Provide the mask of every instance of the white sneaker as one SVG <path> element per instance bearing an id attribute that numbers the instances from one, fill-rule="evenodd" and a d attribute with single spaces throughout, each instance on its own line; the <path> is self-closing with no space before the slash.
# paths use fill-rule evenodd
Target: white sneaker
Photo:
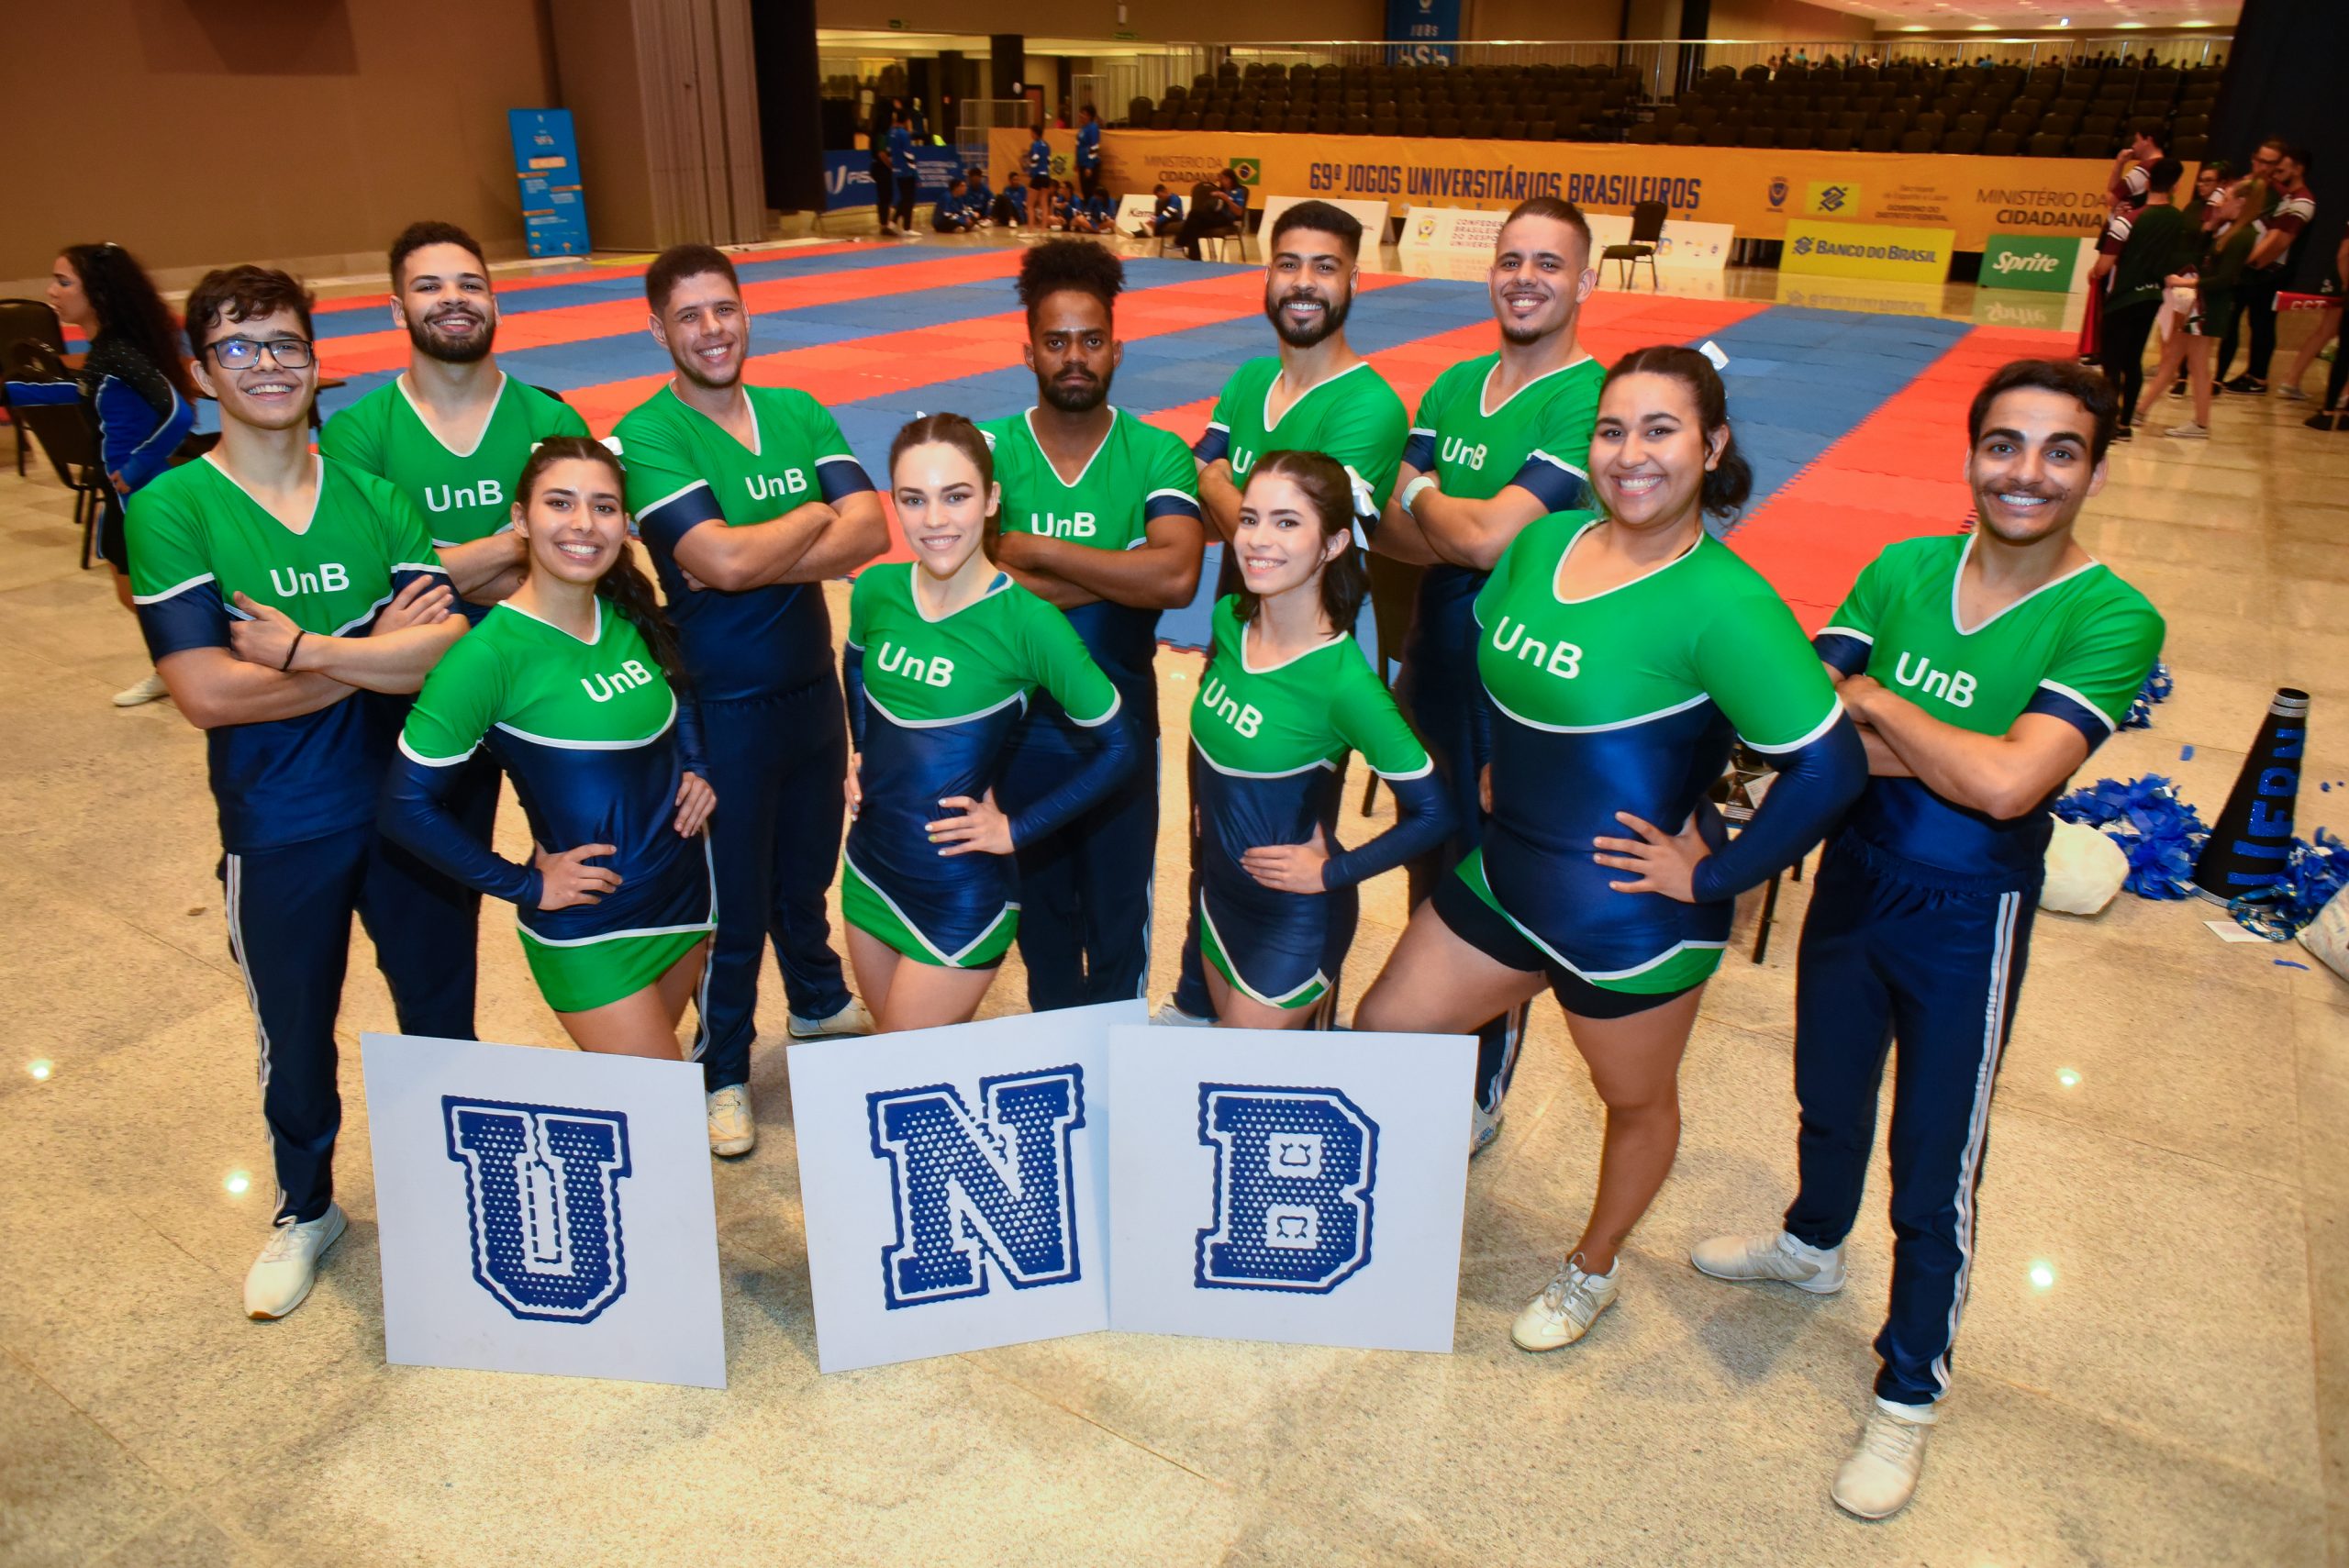
<path id="1" fill-rule="evenodd" d="M 818 1019 L 804 1018 L 795 1013 L 787 1016 L 787 1029 L 791 1039 L 805 1040 L 870 1035 L 874 1029 L 874 1021 L 863 1001 L 852 996 L 848 1005 L 830 1016 Z"/>
<path id="2" fill-rule="evenodd" d="M 1842 1248 L 1819 1249 L 1804 1244 L 1781 1229 L 1775 1233 L 1718 1236 L 1699 1243 L 1690 1253 L 1691 1263 L 1701 1273 L 1719 1279 L 1742 1282 L 1776 1280 L 1789 1284 L 1808 1293 L 1823 1296 L 1838 1292 L 1844 1284 L 1845 1272 Z"/>
<path id="3" fill-rule="evenodd" d="M 2187 423 L 2167 428 L 2165 435 L 2171 439 L 2209 439 L 2210 432 L 2206 427 L 2193 423 Z"/>
<path id="4" fill-rule="evenodd" d="M 1151 1022 L 1156 1025 L 1167 1027 L 1208 1028 L 1214 1027 L 1216 1019 L 1193 1016 L 1183 1009 L 1171 998 L 1152 1012 Z"/>
<path id="5" fill-rule="evenodd" d="M 1498 1109 L 1487 1113 L 1480 1104 L 1472 1103 L 1472 1137 L 1469 1152 L 1471 1160 L 1480 1154 L 1497 1140 L 1504 1112 Z"/>
<path id="6" fill-rule="evenodd" d="M 728 1086 L 706 1095 L 708 1140 L 712 1154 L 728 1157 L 740 1156 L 751 1151 L 756 1141 L 755 1125 L 750 1094 L 746 1084 Z"/>
<path id="7" fill-rule="evenodd" d="M 249 1318 L 259 1320 L 281 1319 L 299 1306 L 312 1290 L 320 1259 L 343 1236 L 348 1225 L 340 1206 L 331 1204 L 324 1215 L 313 1221 L 278 1226 L 248 1273 L 244 1284 L 244 1307 Z"/>
<path id="8" fill-rule="evenodd" d="M 2283 400 L 2299 402 L 2307 400 L 2308 394 L 2298 385 L 2285 385 L 2277 389 L 2277 395 Z"/>
<path id="9" fill-rule="evenodd" d="M 1917 1485 L 1930 1433 L 1937 1417 L 1934 1407 L 1896 1405 L 1879 1398 L 1873 1403 L 1859 1443 L 1839 1469 L 1831 1492 L 1832 1500 L 1843 1510 L 1865 1520 L 1883 1519 L 1898 1512 L 1911 1500 Z"/>
<path id="10" fill-rule="evenodd" d="M 146 678 L 113 695 L 112 704 L 118 707 L 128 708 L 163 699 L 169 695 L 168 689 L 161 675 L 151 673 Z"/>
<path id="11" fill-rule="evenodd" d="M 1615 1269 L 1606 1275 L 1592 1274 L 1581 1268 L 1578 1252 L 1565 1260 L 1556 1276 L 1519 1313 L 1509 1331 L 1512 1341 L 1521 1349 L 1536 1352 L 1554 1350 L 1575 1342 L 1586 1333 L 1598 1316 L 1615 1301 L 1620 1267 L 1620 1256 Z"/>

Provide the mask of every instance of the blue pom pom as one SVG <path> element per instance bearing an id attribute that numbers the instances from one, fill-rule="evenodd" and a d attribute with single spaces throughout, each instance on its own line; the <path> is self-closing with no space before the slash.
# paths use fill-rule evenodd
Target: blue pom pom
<path id="1" fill-rule="evenodd" d="M 2151 900 L 2175 900 L 2192 893 L 2192 869 L 2210 830 L 2194 807 L 2178 796 L 2173 781 L 2163 775 L 2150 774 L 2127 782 L 2107 778 L 2062 796 L 2052 808 L 2059 818 L 2100 828 L 2121 845 L 2131 867 L 2123 888 Z"/>
<path id="2" fill-rule="evenodd" d="M 2152 706 L 2168 699 L 2174 691 L 2174 677 L 2165 662 L 2157 658 L 2143 685 L 2120 727 L 2124 729 L 2144 728 L 2152 727 Z"/>

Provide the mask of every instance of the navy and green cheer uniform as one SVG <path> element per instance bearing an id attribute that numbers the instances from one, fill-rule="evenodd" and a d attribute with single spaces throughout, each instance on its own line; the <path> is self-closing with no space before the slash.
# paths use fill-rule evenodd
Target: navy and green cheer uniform
<path id="1" fill-rule="evenodd" d="M 940 619 L 930 619 L 914 598 L 914 565 L 894 562 L 870 567 L 856 579 L 844 662 L 851 717 L 859 755 L 860 810 L 848 836 L 842 908 L 847 921 L 918 962 L 978 969 L 998 964 L 1020 921 L 1015 857 L 975 851 L 942 856 L 926 825 L 949 814 L 940 802 L 957 795 L 978 799 L 995 785 L 1002 756 L 1033 694 L 1041 690 L 1096 740 L 1088 755 L 1065 762 L 1057 789 L 1014 810 L 1001 798 L 1016 847 L 1044 839 L 1111 790 L 1138 762 L 1117 688 L 1093 662 L 1063 614 L 1000 573 L 980 598 Z"/>
<path id="2" fill-rule="evenodd" d="M 462 889 L 377 833 L 376 802 L 406 700 L 362 692 L 299 717 L 217 727 L 206 732 L 210 782 L 217 809 L 228 934 L 255 1014 L 264 1117 L 271 1132 L 280 1224 L 320 1218 L 332 1198 L 332 1155 L 340 1120 L 335 1032 L 354 913 L 371 936 L 404 1033 L 472 1039 L 475 971 L 471 906 Z M 305 532 L 288 530 L 209 459 L 175 467 L 133 495 L 127 514 L 135 599 L 150 654 L 157 662 L 197 648 L 228 649 L 235 593 L 279 609 L 313 635 L 362 636 L 392 597 L 413 582 L 443 578 L 421 515 L 387 483 L 320 460 L 316 508 Z"/>
<path id="3" fill-rule="evenodd" d="M 1765 581 L 1721 542 L 1706 534 L 1667 564 L 1603 593 L 1572 600 L 1560 596 L 1557 576 L 1575 542 L 1605 519 L 1574 511 L 1530 523 L 1505 552 L 1475 602 L 1480 673 L 1492 706 L 1491 813 L 1480 845 L 1436 896 L 1437 910 L 1455 931 L 1511 967 L 1546 971 L 1570 1012 L 1634 1011 L 1704 983 L 1717 966 L 1731 924 L 1734 896 L 1792 863 L 1820 839 L 1865 783 L 1863 747 L 1790 611 Z M 1595 862 L 1594 838 L 1634 836 L 1615 818 L 1620 810 L 1675 833 L 1694 815 L 1712 852 L 1696 867 L 1693 903 L 1609 887 L 1626 873 Z M 1776 762 L 1778 774 L 1760 810 L 1733 842 L 1708 796 L 1737 739 Z M 1497 913 L 1522 943 L 1478 940 Z"/>
<path id="4" fill-rule="evenodd" d="M 1552 513 L 1587 506 L 1586 462 L 1604 369 L 1587 354 L 1526 384 L 1492 407 L 1489 394 L 1501 360 L 1497 350 L 1454 365 L 1439 376 L 1421 401 L 1401 462 L 1437 479 L 1445 495 L 1486 501 L 1512 484 L 1529 491 Z M 1414 907 L 1429 896 L 1481 840 L 1480 773 L 1490 758 L 1490 717 L 1475 663 L 1479 635 L 1473 608 L 1488 573 L 1441 562 L 1422 570 L 1411 621 L 1401 652 L 1397 695 L 1434 759 L 1452 806 L 1453 830 L 1445 841 L 1408 863 L 1408 897 Z M 1479 1029 L 1478 1102 L 1488 1113 L 1497 1113 L 1513 1074 L 1525 1015 L 1517 1007 Z"/>
<path id="5" fill-rule="evenodd" d="M 545 1000 L 557 1012 L 580 1012 L 616 1002 L 654 983 L 715 929 L 715 894 L 706 835 L 685 839 L 674 828 L 683 773 L 707 775 L 694 706 L 678 699 L 637 625 L 599 598 L 596 635 L 587 642 L 504 602 L 434 668 L 408 716 L 384 793 L 380 819 L 385 832 L 469 888 L 516 904 L 521 944 Z M 619 873 L 620 884 L 597 901 L 547 912 L 538 907 L 544 882 L 537 866 L 508 862 L 472 836 L 451 810 L 451 787 L 468 757 L 486 748 L 515 783 L 536 843 L 557 854 L 587 843 L 610 843 L 616 852 L 598 862 Z"/>
<path id="6" fill-rule="evenodd" d="M 1431 761 L 1351 635 L 1342 633 L 1284 663 L 1252 666 L 1236 597 L 1226 597 L 1214 607 L 1211 653 L 1191 716 L 1191 789 L 1198 817 L 1199 917 L 1205 956 L 1234 988 L 1264 1006 L 1309 1008 L 1329 993 L 1341 968 L 1358 918 L 1358 884 L 1439 842 L 1449 827 L 1450 807 Z M 1337 830 L 1347 751 L 1359 751 L 1397 795 L 1397 825 L 1351 851 L 1339 843 Z M 1241 856 L 1252 848 L 1308 843 L 1319 826 L 1330 846 L 1321 895 L 1301 895 L 1265 887 L 1243 868 Z"/>
<path id="7" fill-rule="evenodd" d="M 1800 1113 L 1800 1189 L 1784 1222 L 1806 1244 L 1839 1246 L 1855 1222 L 1873 1147 L 1886 1050 L 1898 1040 L 1890 1149 L 1894 1257 L 1890 1311 L 1875 1346 L 1883 1362 L 1875 1391 L 1896 1404 L 1927 1405 L 1947 1393 L 1951 1351 L 1966 1293 L 1991 1097 L 2021 988 L 2052 822 L 2046 802 L 2004 821 L 1943 798 L 1915 777 L 1872 777 L 1825 855 L 1804 926 L 1798 958 L 1795 1073 Z M 2076 727 L 2092 751 L 2124 718 L 2160 651 L 2164 622 L 2141 593 L 2096 562 L 2055 580 L 1969 628 L 1960 624 L 1956 595 L 1972 538 L 1943 535 L 1892 544 L 1866 567 L 1816 642 L 1820 658 L 1845 673 L 1865 673 L 1942 722 L 1983 735 L 2005 735 L 2024 713 L 2048 714 Z"/>
<path id="8" fill-rule="evenodd" d="M 79 405 L 96 439 L 102 482 L 96 489 L 101 510 L 95 528 L 96 551 L 118 572 L 128 573 L 124 520 L 124 499 L 163 473 L 194 423 L 194 411 L 167 378 L 133 342 L 119 334 L 101 329 L 93 340 L 73 380 L 6 383 L 6 402 L 23 406 Z M 122 487 L 118 493 L 111 480 L 118 475 Z"/>
<path id="9" fill-rule="evenodd" d="M 327 420 L 319 435 L 319 450 L 329 459 L 390 482 L 418 506 L 431 529 L 436 549 L 475 541 L 511 529 L 514 489 L 534 447 L 550 437 L 589 434 L 584 419 L 560 400 L 502 374 L 492 411 L 469 450 L 453 450 L 431 429 L 415 406 L 405 373 L 374 390 Z M 498 795 L 498 766 L 486 751 L 460 768 L 446 803 L 477 843 L 486 846 L 493 840 Z M 452 606 L 478 627 L 490 606 L 460 596 Z M 478 895 L 467 897 L 478 926 Z"/>
<path id="10" fill-rule="evenodd" d="M 1143 996 L 1148 984 L 1159 814 L 1158 706 L 1154 663 L 1160 611 L 1098 600 L 1065 611 L 1091 659 L 1112 682 L 1145 760 L 1105 795 L 1048 835 L 1020 840 L 1018 857 L 1022 904 L 1019 942 L 1031 1009 L 1040 1011 Z M 1178 438 L 1113 407 L 1110 429 L 1074 483 L 1064 482 L 1039 444 L 1027 412 L 984 424 L 1002 495 L 998 522 L 1005 531 L 1033 533 L 1112 551 L 1144 546 L 1150 524 L 1166 517 L 1198 517 L 1195 463 Z M 1040 695 L 1006 745 L 997 795 L 1005 811 L 1014 813 L 1053 792 L 1096 741 L 1050 695 Z"/>
<path id="11" fill-rule="evenodd" d="M 1316 384 L 1291 403 L 1276 419 L 1270 417 L 1270 397 L 1282 371 L 1278 355 L 1265 355 L 1243 362 L 1225 383 L 1208 427 L 1191 450 L 1199 464 L 1228 461 L 1235 486 L 1243 491 L 1257 461 L 1268 450 L 1284 450 L 1319 451 L 1332 457 L 1370 491 L 1374 510 L 1382 510 L 1393 490 L 1410 422 L 1401 397 L 1366 360 Z M 1174 1002 L 1195 1017 L 1211 1016 L 1212 1007 L 1204 979 L 1196 915 L 1187 930 Z M 1219 544 L 1216 591 L 1219 599 L 1244 590 L 1234 550 Z M 1197 909 L 1198 893 L 1195 884 L 1189 902 Z"/>
<path id="12" fill-rule="evenodd" d="M 705 521 L 737 527 L 771 520 L 813 500 L 833 503 L 873 488 L 829 413 L 803 391 L 746 385 L 757 439 L 750 448 L 663 387 L 618 423 L 630 509 L 657 571 L 679 639 L 691 697 L 697 706 L 718 806 L 711 823 L 720 915 L 707 980 L 705 1082 L 710 1091 L 748 1082 L 762 946 L 772 940 L 793 1014 L 819 1020 L 844 1009 L 852 999 L 829 939 L 826 895 L 837 866 L 844 813 L 847 739 L 822 584 L 782 584 L 742 590 L 689 589 L 674 556 L 678 540 Z"/>

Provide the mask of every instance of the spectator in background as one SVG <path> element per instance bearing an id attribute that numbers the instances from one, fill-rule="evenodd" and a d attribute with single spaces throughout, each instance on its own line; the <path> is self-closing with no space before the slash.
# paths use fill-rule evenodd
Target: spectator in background
<path id="1" fill-rule="evenodd" d="M 1243 234 L 1248 193 L 1233 171 L 1228 168 L 1219 172 L 1214 183 L 1201 183 L 1193 188 L 1191 215 L 1184 220 L 1180 233 L 1186 255 L 1193 260 L 1202 260 L 1201 241 L 1209 237 Z"/>
<path id="2" fill-rule="evenodd" d="M 996 205 L 996 198 L 986 183 L 983 168 L 970 167 L 963 170 L 966 187 L 966 201 L 970 209 L 979 222 L 984 223 L 991 219 Z"/>
<path id="3" fill-rule="evenodd" d="M 909 232 L 918 190 L 918 166 L 913 150 L 914 142 L 908 114 L 901 108 L 895 117 L 888 136 L 888 153 L 895 183 L 894 222 L 897 229 Z"/>
<path id="4" fill-rule="evenodd" d="M 2349 229 L 2345 229 L 2336 252 L 2332 272 L 2321 283 L 2318 292 L 2331 297 L 2332 303 L 2320 313 L 2318 321 L 2302 344 L 2288 379 L 2277 388 L 2280 398 L 2299 402 L 2307 397 L 2300 383 L 2326 344 L 2339 336 L 2343 318 L 2343 295 L 2349 292 Z M 2325 407 L 2337 411 L 2343 373 L 2341 352 L 2336 349 Z M 2307 422 L 2313 428 L 2325 428 L 2320 419 Z"/>
<path id="5" fill-rule="evenodd" d="M 2234 295 L 2256 235 L 2248 215 L 2266 206 L 2268 187 L 2257 178 L 2248 178 L 2229 188 L 2212 206 L 2216 227 L 2204 237 L 2198 263 L 2169 275 L 2166 286 L 2193 288 L 2195 296 L 2181 330 L 2172 333 L 2153 384 L 2158 387 L 2174 376 L 2182 361 L 2190 378 L 2194 403 L 2192 422 L 2171 428 L 2166 433 L 2175 439 L 2208 439 L 2213 373 L 2212 346 L 2234 309 Z M 2144 421 L 2152 400 L 2148 395 L 2134 412 L 2137 423 Z"/>
<path id="6" fill-rule="evenodd" d="M 1106 195 L 1097 194 L 1071 195 L 1064 207 L 1061 227 L 1066 231 L 1076 234 L 1107 234 L 1114 231 L 1114 208 Z"/>
<path id="7" fill-rule="evenodd" d="M 2276 296 L 2289 277 L 2297 259 L 2299 240 L 2314 217 L 2315 203 L 2304 179 L 2310 154 L 2301 145 L 2278 145 L 2270 140 L 2276 153 L 2274 180 L 2266 209 L 2249 221 L 2256 233 L 2237 293 L 2237 311 L 2249 321 L 2250 350 L 2244 374 L 2224 383 L 2227 392 L 2247 395 L 2264 394 L 2276 343 Z M 2220 349 L 2215 373 L 2222 380 L 2232 357 L 2236 327 L 2231 322 Z"/>
<path id="8" fill-rule="evenodd" d="M 1043 125 L 1040 123 L 1031 128 L 1031 140 L 1025 151 L 1025 162 L 1030 196 L 1028 217 L 1031 227 L 1043 227 L 1052 219 L 1050 194 L 1054 183 L 1052 173 L 1052 155 Z"/>
<path id="9" fill-rule="evenodd" d="M 1102 130 L 1095 106 L 1087 103 L 1079 108 L 1074 161 L 1080 195 L 1088 200 L 1100 196 L 1101 136 Z"/>
<path id="10" fill-rule="evenodd" d="M 1183 198 L 1169 192 L 1163 183 L 1153 186 L 1153 213 L 1136 232 L 1137 238 L 1147 239 L 1160 238 L 1180 229 L 1184 210 Z"/>
<path id="11" fill-rule="evenodd" d="M 868 128 L 869 172 L 874 187 L 879 234 L 887 237 L 897 232 L 890 222 L 895 195 L 895 173 L 889 148 L 889 138 L 894 111 L 885 110 L 877 104 Z"/>
<path id="12" fill-rule="evenodd" d="M 951 182 L 948 192 L 933 205 L 933 230 L 942 234 L 966 233 L 976 227 L 978 218 L 969 203 L 966 181 L 958 177 Z"/>
<path id="13" fill-rule="evenodd" d="M 2189 261 L 2191 237 L 2172 198 L 2183 168 L 2175 159 L 2162 157 L 2146 171 L 2144 206 L 2133 212 L 2124 206 L 2112 213 L 2099 242 L 2091 281 L 2103 285 L 2100 339 L 2104 373 L 2118 395 L 2120 420 L 2113 439 L 2132 440 L 2132 414 L 2141 396 L 2144 349 L 2160 307 L 2165 278 Z"/>
<path id="14" fill-rule="evenodd" d="M 2143 207 L 2148 189 L 2147 175 L 2154 163 L 2166 155 L 2167 133 L 2162 120 L 2148 117 L 2133 121 L 2132 139 L 2117 156 L 2108 180 L 2108 202 L 2116 210 L 2134 210 Z"/>
<path id="15" fill-rule="evenodd" d="M 177 326 L 146 272 L 127 250 L 111 243 L 71 245 L 55 259 L 46 297 L 61 322 L 84 333 L 90 340 L 74 381 L 6 384 L 7 401 L 17 406 L 77 403 L 93 428 L 106 482 L 99 491 L 95 547 L 111 569 L 117 600 L 134 613 L 124 520 L 124 501 L 163 471 L 193 424 L 194 384 L 177 346 Z M 136 706 L 167 695 L 161 678 L 151 673 L 111 699 L 117 707 Z"/>
<path id="16" fill-rule="evenodd" d="M 993 221 L 1002 227 L 1017 227 L 1024 224 L 1027 218 L 1029 194 L 1019 171 L 1007 171 L 1006 185 L 996 199 L 991 211 Z"/>

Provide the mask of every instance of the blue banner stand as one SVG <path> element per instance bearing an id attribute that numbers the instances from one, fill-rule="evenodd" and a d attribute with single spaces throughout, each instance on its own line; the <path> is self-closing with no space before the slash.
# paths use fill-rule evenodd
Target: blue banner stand
<path id="1" fill-rule="evenodd" d="M 534 258 L 556 255 L 588 255 L 591 247 L 584 204 L 573 117 L 568 110 L 517 108 L 507 113 L 529 253 Z"/>

